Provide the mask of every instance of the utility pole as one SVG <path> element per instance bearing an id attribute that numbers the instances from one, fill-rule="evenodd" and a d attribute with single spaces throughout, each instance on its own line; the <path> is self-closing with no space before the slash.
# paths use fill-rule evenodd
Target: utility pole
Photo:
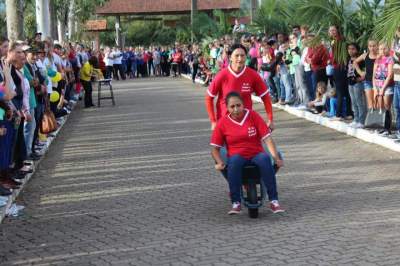
<path id="1" fill-rule="evenodd" d="M 191 0 L 191 41 L 193 44 L 194 40 L 194 21 L 195 15 L 197 12 L 197 0 Z"/>
<path id="2" fill-rule="evenodd" d="M 37 31 L 42 33 L 42 37 L 45 38 L 51 36 L 50 31 L 50 21 L 49 0 L 36 0 L 36 19 Z"/>

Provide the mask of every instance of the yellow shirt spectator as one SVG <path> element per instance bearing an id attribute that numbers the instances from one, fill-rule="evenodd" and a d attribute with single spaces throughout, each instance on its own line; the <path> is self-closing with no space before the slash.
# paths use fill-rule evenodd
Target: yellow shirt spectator
<path id="1" fill-rule="evenodd" d="M 93 67 L 87 60 L 87 63 L 86 61 L 80 71 L 80 79 L 86 81 L 90 82 L 91 80 L 92 75 L 93 71 Z"/>

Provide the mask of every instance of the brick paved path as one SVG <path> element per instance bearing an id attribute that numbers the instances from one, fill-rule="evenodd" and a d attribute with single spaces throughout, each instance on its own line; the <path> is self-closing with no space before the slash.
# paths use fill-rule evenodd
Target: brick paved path
<path id="1" fill-rule="evenodd" d="M 0 227 L 0 265 L 277 265 L 400 265 L 400 155 L 291 116 L 281 111 L 276 112 L 277 128 L 273 135 L 286 157 L 286 167 L 278 174 L 281 202 L 289 209 L 285 215 L 273 215 L 263 208 L 259 219 L 249 219 L 246 213 L 231 218 L 226 213 L 229 208 L 226 183 L 213 169 L 208 147 L 209 125 L 203 106 L 204 88 L 194 86 L 186 80 L 160 79 L 144 79 L 133 82 L 115 83 L 117 107 L 113 108 L 107 102 L 101 109 L 75 110 L 38 171 L 18 200 L 27 207 L 23 216 L 6 220 Z"/>

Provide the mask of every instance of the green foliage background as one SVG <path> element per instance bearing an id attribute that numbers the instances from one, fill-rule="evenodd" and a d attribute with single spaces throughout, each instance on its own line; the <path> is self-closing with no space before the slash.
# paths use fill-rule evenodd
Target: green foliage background
<path id="1" fill-rule="evenodd" d="M 394 37 L 395 30 L 400 24 L 400 0 L 261 0 L 261 4 L 256 12 L 253 24 L 247 27 L 249 32 L 258 34 L 265 33 L 270 35 L 279 32 L 289 33 L 292 25 L 301 24 L 307 24 L 321 39 L 327 39 L 327 30 L 330 25 L 338 25 L 347 41 L 356 41 L 365 49 L 368 39 L 372 36 L 390 42 Z M 127 45 L 169 44 L 177 40 L 181 42 L 189 42 L 191 38 L 190 15 L 181 16 L 150 16 L 145 20 L 139 20 L 132 17 L 122 17 L 122 30 Z M 195 16 L 194 27 L 194 35 L 195 41 L 200 42 L 205 39 L 212 39 L 231 32 L 232 26 L 229 22 L 229 17 L 249 16 L 249 0 L 242 0 L 242 7 L 240 11 L 224 13 L 220 10 L 214 10 L 208 13 L 200 12 Z M 82 31 L 84 22 L 89 19 L 100 19 L 95 14 L 95 8 L 103 4 L 108 0 L 75 0 L 77 4 L 74 11 L 80 30 L 75 36 L 72 36 L 72 40 L 91 40 L 91 36 Z M 35 0 L 24 0 L 24 28 L 26 36 L 32 36 L 36 30 L 35 19 Z M 115 37 L 114 29 L 115 17 L 106 17 L 110 31 L 101 33 L 101 42 L 108 45 L 113 45 Z M 52 0 L 57 17 L 66 21 L 70 1 L 60 0 Z M 5 0 L 0 0 L 0 20 L 5 22 Z M 169 27 L 164 24 L 168 20 L 176 20 L 176 27 Z M 6 23 L 0 23 L 0 34 L 6 34 Z"/>

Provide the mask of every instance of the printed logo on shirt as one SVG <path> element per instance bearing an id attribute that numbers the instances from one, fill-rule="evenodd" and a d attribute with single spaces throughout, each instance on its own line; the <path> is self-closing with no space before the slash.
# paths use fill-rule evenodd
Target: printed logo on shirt
<path id="1" fill-rule="evenodd" d="M 244 92 L 251 92 L 251 85 L 248 83 L 243 83 L 242 86 L 241 91 Z"/>
<path id="2" fill-rule="evenodd" d="M 248 130 L 248 136 L 251 137 L 256 136 L 257 134 L 256 128 L 253 126 L 251 127 L 249 127 Z"/>

